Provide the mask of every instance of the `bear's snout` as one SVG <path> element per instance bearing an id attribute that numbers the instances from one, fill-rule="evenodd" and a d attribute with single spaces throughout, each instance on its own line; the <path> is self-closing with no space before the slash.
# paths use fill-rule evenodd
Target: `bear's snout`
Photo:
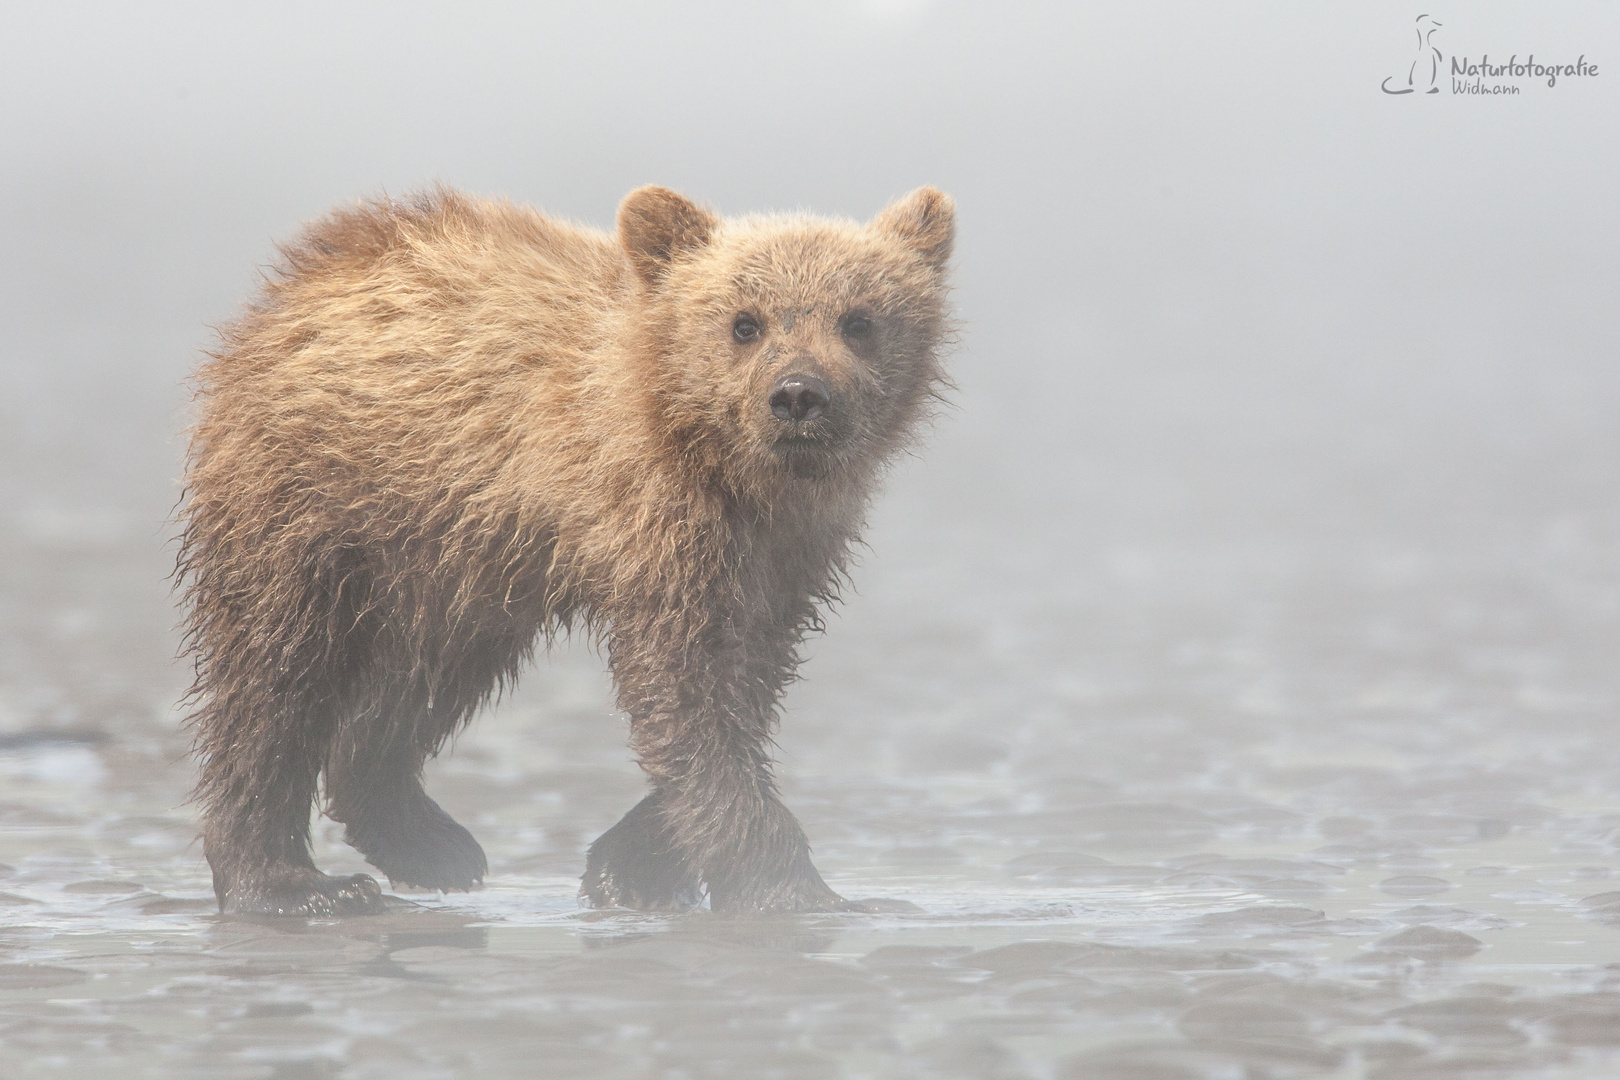
<path id="1" fill-rule="evenodd" d="M 794 373 L 785 375 L 775 383 L 769 398 L 769 404 L 773 415 L 779 419 L 796 423 L 812 421 L 824 414 L 831 403 L 831 391 L 823 381 L 811 375 Z"/>

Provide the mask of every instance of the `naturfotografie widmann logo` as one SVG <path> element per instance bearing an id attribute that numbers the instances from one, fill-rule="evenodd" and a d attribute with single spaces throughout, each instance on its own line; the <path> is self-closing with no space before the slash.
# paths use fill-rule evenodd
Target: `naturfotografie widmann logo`
<path id="1" fill-rule="evenodd" d="M 1434 38 L 1443 25 L 1425 13 L 1416 18 L 1415 57 L 1410 61 L 1404 73 L 1388 76 L 1381 84 L 1382 91 L 1388 95 L 1437 94 L 1441 92 L 1441 81 L 1449 66 L 1451 92 L 1455 94 L 1497 96 L 1521 94 L 1524 90 L 1519 80 L 1531 80 L 1553 89 L 1561 79 L 1597 77 L 1599 66 L 1582 54 L 1572 62 L 1552 63 L 1538 62 L 1532 52 L 1521 61 L 1517 52 L 1504 61 L 1493 62 L 1488 54 L 1482 54 L 1477 62 L 1468 56 L 1450 56 L 1449 63 Z"/>

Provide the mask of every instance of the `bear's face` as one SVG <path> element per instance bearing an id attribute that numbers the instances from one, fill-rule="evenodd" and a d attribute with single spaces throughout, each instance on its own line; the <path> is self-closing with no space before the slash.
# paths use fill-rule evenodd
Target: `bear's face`
<path id="1" fill-rule="evenodd" d="M 935 356 L 947 331 L 945 271 L 954 225 L 950 199 L 924 188 L 886 209 L 868 226 L 801 218 L 766 218 L 721 222 L 664 189 L 640 189 L 621 208 L 621 236 L 640 280 L 644 339 L 652 355 L 655 416 L 741 488 L 765 493 L 803 481 L 862 480 L 903 445 L 943 378 Z"/>

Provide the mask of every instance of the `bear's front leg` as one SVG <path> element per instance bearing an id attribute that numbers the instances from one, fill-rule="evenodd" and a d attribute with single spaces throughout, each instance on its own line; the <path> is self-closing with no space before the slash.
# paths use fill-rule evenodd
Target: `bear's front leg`
<path id="1" fill-rule="evenodd" d="M 699 905 L 703 897 L 703 886 L 697 870 L 678 847 L 676 838 L 664 819 L 664 792 L 656 791 L 650 794 L 590 846 L 580 894 L 595 908 L 618 907 L 657 912 L 683 911 Z"/>
<path id="2" fill-rule="evenodd" d="M 700 904 L 706 888 L 714 912 L 732 914 L 766 914 L 844 910 L 856 908 L 828 887 L 813 864 L 802 828 L 765 782 L 743 785 L 715 784 L 712 776 L 667 783 L 655 789 L 590 847 L 580 895 L 593 906 L 660 912 L 687 910 Z"/>
<path id="3" fill-rule="evenodd" d="M 722 913 L 780 913 L 841 910 L 851 906 L 827 886 L 812 863 L 805 833 L 777 796 L 768 751 L 776 700 L 796 664 L 797 620 L 747 626 L 742 619 L 715 616 L 695 626 L 673 619 L 639 627 L 629 618 L 616 619 L 610 649 L 622 707 L 632 715 L 632 744 L 654 790 L 591 847 L 581 893 L 592 905 L 675 911 L 698 903 L 706 888 L 712 910 Z"/>
<path id="4" fill-rule="evenodd" d="M 709 859 L 704 872 L 712 911 L 729 914 L 763 914 L 838 911 L 853 907 L 827 885 L 811 861 L 808 841 L 798 821 L 776 796 L 773 783 L 766 777 L 758 784 L 759 802 L 751 805 L 751 791 L 740 800 L 746 813 L 733 812 L 725 830 L 732 834 L 731 842 L 720 845 Z M 701 806 L 715 806 L 719 800 L 706 796 L 694 801 Z"/>

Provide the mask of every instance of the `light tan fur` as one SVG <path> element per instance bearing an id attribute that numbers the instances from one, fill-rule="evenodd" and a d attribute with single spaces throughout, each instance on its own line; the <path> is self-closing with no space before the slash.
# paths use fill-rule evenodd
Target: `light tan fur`
<path id="1" fill-rule="evenodd" d="M 797 642 L 837 583 L 878 474 L 912 435 L 942 379 L 935 354 L 947 334 L 945 274 L 953 226 L 949 199 L 923 188 L 866 225 L 793 216 L 721 220 L 668 191 L 648 187 L 625 199 L 618 237 L 442 189 L 410 202 L 379 201 L 334 214 L 284 250 L 284 262 L 197 376 L 202 413 L 192 435 L 180 566 L 190 604 L 205 843 L 223 910 L 320 912 L 374 909 L 375 883 L 319 876 L 307 854 L 308 803 L 324 771 L 330 812 L 350 824 L 351 841 L 397 879 L 462 888 L 483 876 L 482 852 L 420 789 L 420 765 L 495 689 L 513 679 L 539 636 L 585 626 L 605 640 L 636 751 L 654 784 L 640 827 L 627 817 L 622 853 L 604 836 L 593 902 L 678 907 L 706 888 L 716 907 L 749 911 L 823 907 L 837 900 L 810 867 L 802 834 L 775 797 L 767 752 L 776 703 L 797 662 Z M 782 375 L 809 366 L 834 390 L 835 411 L 788 442 L 766 402 Z M 435 850 L 412 853 L 400 829 L 443 818 Z M 754 312 L 766 332 L 751 345 L 732 335 L 738 312 Z M 871 341 L 841 333 L 855 310 L 874 320 Z"/>

